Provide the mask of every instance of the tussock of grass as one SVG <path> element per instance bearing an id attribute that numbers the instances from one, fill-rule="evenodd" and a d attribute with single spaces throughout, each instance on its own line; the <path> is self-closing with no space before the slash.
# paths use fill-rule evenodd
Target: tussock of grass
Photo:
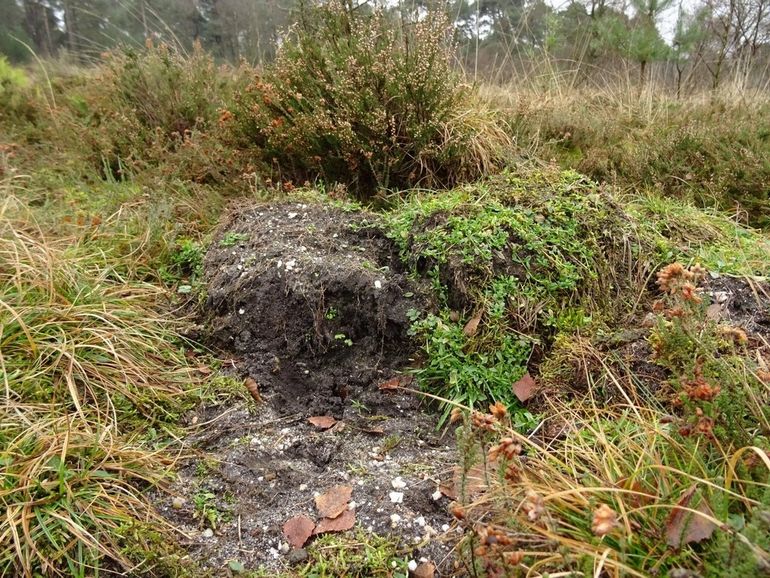
<path id="1" fill-rule="evenodd" d="M 141 493 L 143 486 L 158 486 L 169 472 L 171 461 L 165 452 L 149 448 L 139 436 L 149 425 L 173 422 L 187 402 L 193 381 L 175 331 L 178 324 L 160 311 L 165 290 L 127 276 L 136 268 L 130 264 L 132 252 L 123 255 L 118 247 L 109 252 L 108 235 L 90 222 L 59 224 L 57 236 L 43 231 L 31 209 L 12 193 L 30 197 L 18 181 L 0 183 L 0 189 L 7 193 L 0 208 L 0 422 L 0 503 L 4 513 L 0 521 L 0 575 L 85 576 L 111 570 L 128 571 L 135 567 L 136 552 L 145 550 L 151 559 L 155 546 L 147 541 L 150 534 L 136 529 L 144 524 L 164 526 Z M 120 229 L 120 215 L 113 217 Z"/>
<path id="2" fill-rule="evenodd" d="M 174 344 L 173 324 L 159 315 L 154 307 L 163 290 L 153 286 L 125 280 L 106 254 L 67 238 L 45 240 L 31 223 L 21 227 L 10 214 L 19 208 L 16 199 L 9 197 L 0 209 L 0 322 L 5 395 L 8 401 L 27 403 L 59 403 L 65 411 L 75 411 L 85 420 L 97 419 L 101 423 L 126 424 L 138 416 L 151 420 L 167 415 L 173 399 L 182 395 L 189 378 L 179 347 Z"/>
<path id="3" fill-rule="evenodd" d="M 740 211 L 750 223 L 765 227 L 768 223 L 768 181 L 770 177 L 770 141 L 767 130 L 770 107 L 765 96 L 740 97 L 718 94 L 683 100 L 647 93 L 640 96 L 633 91 L 619 92 L 603 92 L 578 89 L 543 91 L 489 89 L 486 96 L 505 110 L 516 140 L 537 157 L 558 162 L 597 179 L 636 189 L 648 187 L 666 195 L 695 201 L 699 206 L 714 206 L 726 211 Z"/>
<path id="4" fill-rule="evenodd" d="M 3 466 L 0 487 L 0 502 L 4 511 L 0 526 L 0 573 L 4 576 L 68 576 L 97 575 L 106 568 L 128 570 L 135 565 L 121 553 L 124 546 L 121 535 L 127 528 L 141 524 L 164 525 L 163 521 L 139 494 L 138 485 L 160 485 L 168 472 L 171 462 L 161 451 L 149 452 L 129 440 L 118 438 L 112 428 L 95 429 L 76 416 L 51 417 L 50 407 L 6 406 L 0 432 L 0 460 Z"/>

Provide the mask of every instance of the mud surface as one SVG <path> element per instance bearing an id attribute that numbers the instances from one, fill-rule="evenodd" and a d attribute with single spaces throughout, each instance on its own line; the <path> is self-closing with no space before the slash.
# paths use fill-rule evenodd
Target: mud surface
<path id="1" fill-rule="evenodd" d="M 399 267 L 393 245 L 371 223 L 371 215 L 315 205 L 283 204 L 245 209 L 231 215 L 214 240 L 205 260 L 206 297 L 201 332 L 226 362 L 224 371 L 239 380 L 253 379 L 258 388 L 262 403 L 239 400 L 202 407 L 187 418 L 191 433 L 184 442 L 197 456 L 183 462 L 170 496 L 160 497 L 159 510 L 185 533 L 187 551 L 206 567 L 223 570 L 234 560 L 251 569 L 263 568 L 277 572 L 301 561 L 304 552 L 290 549 L 282 532 L 283 523 L 299 513 L 318 520 L 313 496 L 339 484 L 350 485 L 357 530 L 394 538 L 407 559 L 432 561 L 444 576 L 452 566 L 452 549 L 460 535 L 447 512 L 448 499 L 437 491 L 441 482 L 451 479 L 456 457 L 453 435 L 436 432 L 436 417 L 423 406 L 419 395 L 403 390 L 382 389 L 377 386 L 400 375 L 416 348 L 408 336 L 409 310 L 425 307 L 424 291 L 410 282 Z M 313 416 L 331 416 L 337 423 L 324 432 L 307 422 Z"/>

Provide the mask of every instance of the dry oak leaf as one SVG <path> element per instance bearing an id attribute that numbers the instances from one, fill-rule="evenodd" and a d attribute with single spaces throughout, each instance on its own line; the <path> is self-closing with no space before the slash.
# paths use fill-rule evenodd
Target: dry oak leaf
<path id="1" fill-rule="evenodd" d="M 593 512 L 592 529 L 593 533 L 597 536 L 604 536 L 612 532 L 614 528 L 618 526 L 617 513 L 606 504 L 602 504 Z"/>
<path id="2" fill-rule="evenodd" d="M 483 314 L 483 310 L 478 313 L 478 314 L 468 321 L 463 330 L 464 335 L 468 337 L 472 337 L 477 333 L 480 322 Z"/>
<path id="3" fill-rule="evenodd" d="M 322 518 L 328 518 L 332 519 L 337 517 L 346 511 L 352 495 L 352 486 L 347 486 L 339 485 L 333 487 L 323 494 L 320 495 L 315 498 L 315 503 L 319 513 Z"/>
<path id="4" fill-rule="evenodd" d="M 355 510 L 346 510 L 335 518 L 325 518 L 320 521 L 314 531 L 314 535 L 330 532 L 342 532 L 352 529 L 355 524 Z"/>
<path id="5" fill-rule="evenodd" d="M 514 383 L 512 387 L 512 391 L 521 402 L 525 402 L 534 396 L 537 389 L 537 385 L 535 379 L 527 372 L 523 377 Z"/>
<path id="6" fill-rule="evenodd" d="M 337 423 L 336 419 L 330 416 L 314 416 L 308 418 L 307 421 L 312 425 L 321 430 L 325 430 L 331 428 Z"/>
<path id="7" fill-rule="evenodd" d="M 291 546 L 297 549 L 302 548 L 313 533 L 316 524 L 309 518 L 303 515 L 298 515 L 287 520 L 283 526 L 283 535 Z"/>
<path id="8" fill-rule="evenodd" d="M 678 549 L 682 545 L 701 541 L 710 538 L 717 526 L 708 518 L 713 518 L 714 514 L 706 500 L 702 499 L 697 507 L 693 509 L 689 505 L 696 491 L 696 485 L 692 485 L 681 497 L 669 516 L 665 525 L 666 541 L 669 546 Z"/>

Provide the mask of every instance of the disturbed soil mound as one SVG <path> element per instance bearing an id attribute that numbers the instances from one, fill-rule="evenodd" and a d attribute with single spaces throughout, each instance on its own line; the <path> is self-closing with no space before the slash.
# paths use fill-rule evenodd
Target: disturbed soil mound
<path id="1" fill-rule="evenodd" d="M 405 366 L 413 347 L 407 335 L 410 309 L 421 307 L 420 293 L 399 269 L 394 247 L 372 223 L 373 216 L 326 206 L 290 203 L 269 206 L 258 206 L 237 212 L 223 225 L 204 262 L 207 285 L 206 313 L 209 331 L 215 345 L 237 355 L 240 368 L 250 374 L 264 390 L 277 393 L 285 412 L 301 411 L 312 414 L 341 412 L 344 398 Z"/>

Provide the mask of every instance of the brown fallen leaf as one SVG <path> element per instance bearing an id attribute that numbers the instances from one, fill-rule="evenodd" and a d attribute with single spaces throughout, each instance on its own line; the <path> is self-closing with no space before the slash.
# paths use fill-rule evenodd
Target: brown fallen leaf
<path id="1" fill-rule="evenodd" d="M 521 402 L 525 402 L 531 398 L 536 394 L 537 386 L 535 379 L 527 372 L 524 376 L 513 384 L 512 391 Z"/>
<path id="2" fill-rule="evenodd" d="M 381 427 L 374 426 L 376 427 L 368 427 L 360 428 L 359 432 L 360 431 L 364 433 L 375 435 L 383 435 L 385 430 Z"/>
<path id="3" fill-rule="evenodd" d="M 321 430 L 325 430 L 330 428 L 336 424 L 337 420 L 330 416 L 314 416 L 308 418 L 307 421 L 312 425 Z"/>
<path id="4" fill-rule="evenodd" d="M 434 578 L 436 570 L 435 565 L 429 562 L 424 562 L 419 564 L 415 570 L 411 574 L 411 578 Z"/>
<path id="5" fill-rule="evenodd" d="M 291 517 L 283 526 L 283 535 L 291 546 L 296 549 L 302 548 L 313 533 L 315 528 L 315 524 L 309 517 L 302 515 Z"/>
<path id="6" fill-rule="evenodd" d="M 342 532 L 352 529 L 355 524 L 355 511 L 346 509 L 343 513 L 334 518 L 324 518 L 319 522 L 314 531 L 315 535 L 330 532 Z"/>
<path id="7" fill-rule="evenodd" d="M 315 503 L 319 513 L 322 518 L 328 518 L 332 519 L 337 517 L 346 511 L 352 495 L 352 486 L 337 485 L 315 498 Z"/>
<path id="8" fill-rule="evenodd" d="M 381 390 L 395 390 L 399 389 L 400 385 L 400 377 L 397 376 L 379 384 L 378 388 Z"/>
<path id="9" fill-rule="evenodd" d="M 454 481 L 448 480 L 439 484 L 439 490 L 443 495 L 451 500 L 456 500 L 458 496 L 455 490 L 455 486 Z"/>
<path id="10" fill-rule="evenodd" d="M 414 377 L 410 375 L 399 375 L 379 384 L 378 389 L 388 391 L 396 390 L 400 388 L 407 387 L 411 385 L 414 380 Z"/>
<path id="11" fill-rule="evenodd" d="M 251 377 L 247 377 L 244 381 L 244 385 L 254 400 L 258 403 L 262 402 L 261 396 L 259 390 L 259 386 L 257 382 Z"/>
<path id="12" fill-rule="evenodd" d="M 684 509 L 689 507 L 696 490 L 696 485 L 693 485 L 682 495 L 667 520 L 665 528 L 667 544 L 676 549 L 680 548 L 683 544 L 698 542 L 710 538 L 717 526 L 704 516 L 715 517 L 713 512 L 704 497 L 700 502 L 694 512 Z"/>
<path id="13" fill-rule="evenodd" d="M 198 372 L 204 375 L 210 375 L 213 371 L 212 369 L 207 366 L 203 365 L 199 365 L 196 369 Z"/>
<path id="14" fill-rule="evenodd" d="M 475 315 L 472 319 L 470 319 L 464 327 L 463 332 L 466 337 L 472 337 L 477 333 L 480 322 L 483 314 L 483 310 Z"/>

